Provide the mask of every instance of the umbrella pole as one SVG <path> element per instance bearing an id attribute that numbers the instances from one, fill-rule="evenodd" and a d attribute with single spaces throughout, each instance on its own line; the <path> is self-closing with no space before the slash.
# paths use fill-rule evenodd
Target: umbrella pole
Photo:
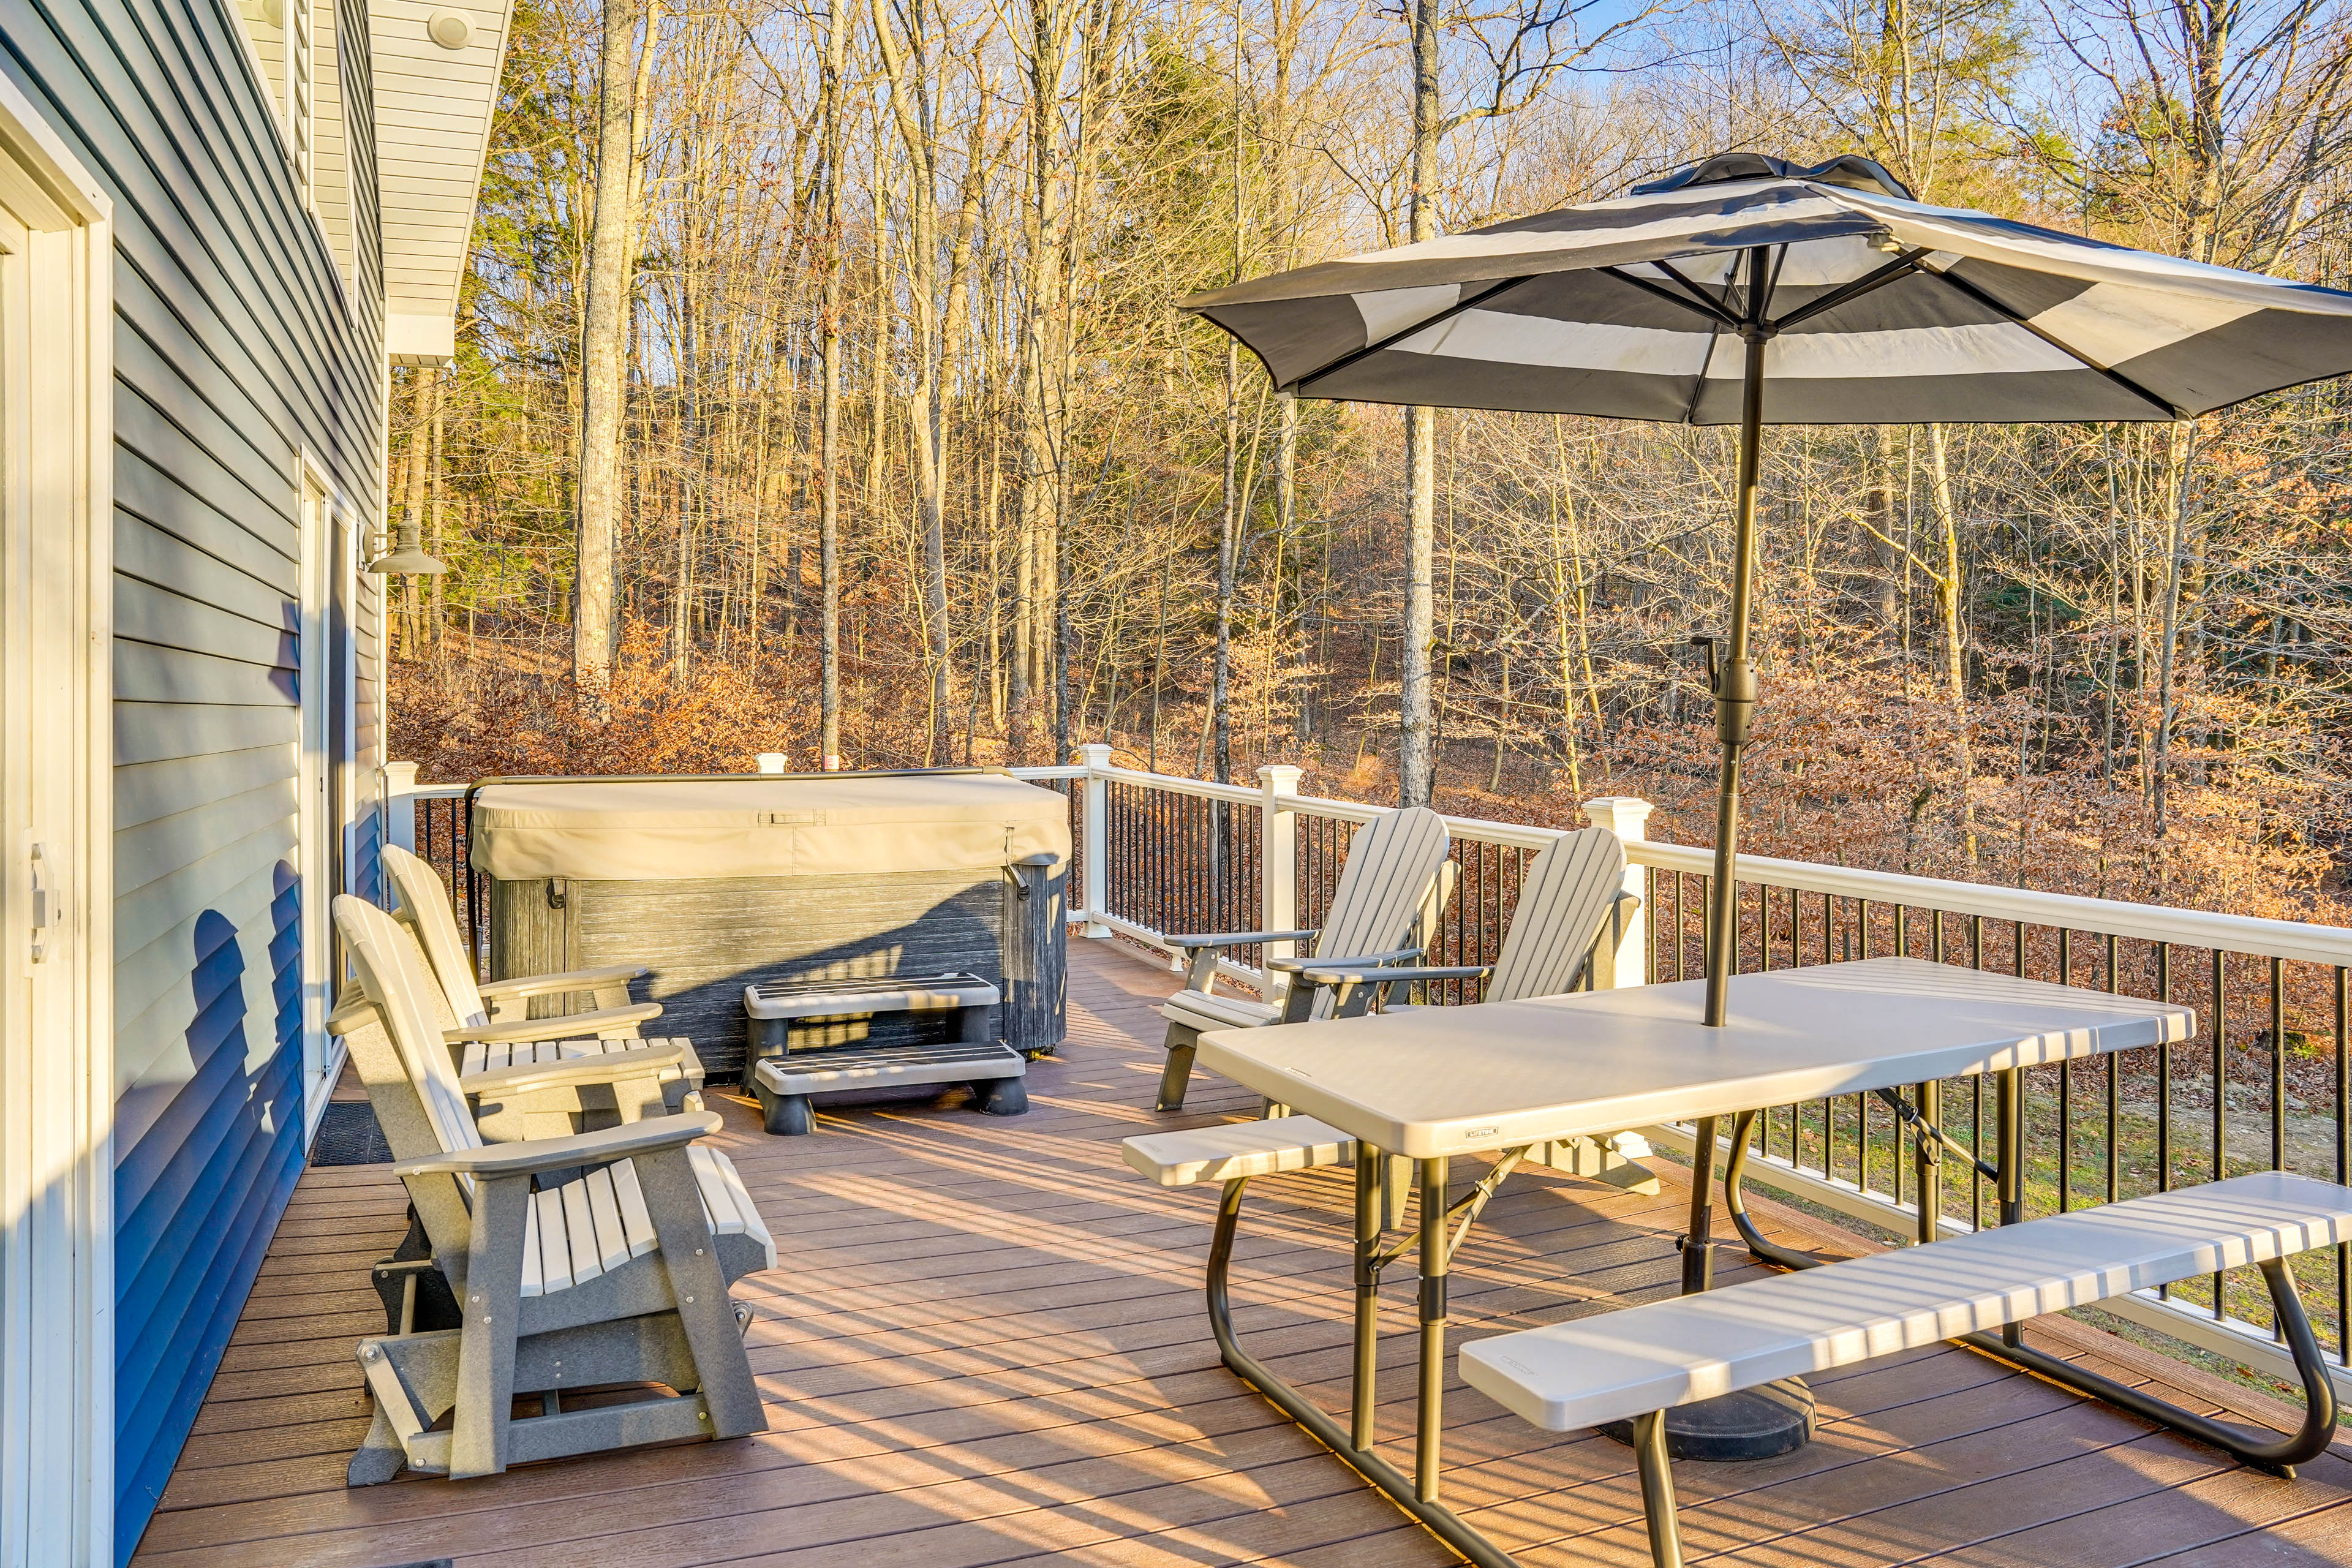
<path id="1" fill-rule="evenodd" d="M 1709 1026 L 1722 1026 L 1727 1016 L 1727 983 L 1737 957 L 1737 901 L 1735 864 L 1739 808 L 1741 755 L 1758 698 L 1758 687 L 1749 658 L 1752 584 L 1756 553 L 1756 510 L 1759 469 L 1765 336 L 1756 331 L 1746 342 L 1736 501 L 1736 533 L 1727 657 L 1718 674 L 1715 696 L 1721 754 L 1714 868 L 1710 889 L 1706 962 L 1706 1022 Z"/>
<path id="2" fill-rule="evenodd" d="M 1756 547 L 1756 506 L 1759 467 L 1765 343 L 1769 336 L 1760 324 L 1763 256 L 1750 252 L 1750 321 L 1744 332 L 1745 359 L 1736 501 L 1736 534 L 1727 658 L 1716 674 L 1715 694 L 1721 752 L 1714 870 L 1708 889 L 1705 963 L 1706 984 L 1705 1023 L 1713 1028 L 1724 1026 L 1727 1016 L 1727 984 L 1737 954 L 1737 885 L 1735 872 L 1741 753 L 1757 699 L 1757 686 L 1749 658 L 1751 591 Z M 1712 1183 L 1717 1135 L 1716 1118 L 1700 1118 L 1695 1130 L 1689 1215 L 1683 1253 L 1682 1286 L 1685 1295 L 1703 1291 L 1711 1284 Z"/>

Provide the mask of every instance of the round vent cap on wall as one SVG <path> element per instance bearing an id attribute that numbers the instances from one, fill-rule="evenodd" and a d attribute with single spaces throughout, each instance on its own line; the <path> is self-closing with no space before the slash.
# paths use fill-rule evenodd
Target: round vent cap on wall
<path id="1" fill-rule="evenodd" d="M 427 34 L 436 43 L 446 49 L 456 50 L 465 47 L 470 40 L 474 28 L 472 20 L 465 13 L 448 8 L 442 8 L 432 11 L 425 23 Z"/>

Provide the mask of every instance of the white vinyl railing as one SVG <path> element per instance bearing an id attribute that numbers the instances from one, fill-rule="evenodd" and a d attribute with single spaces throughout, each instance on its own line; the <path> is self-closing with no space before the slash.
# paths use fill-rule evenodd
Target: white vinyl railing
<path id="1" fill-rule="evenodd" d="M 1108 746 L 1085 745 L 1075 765 L 1010 769 L 1011 773 L 1069 795 L 1075 857 L 1069 920 L 1087 938 L 1121 938 L 1175 962 L 1169 936 L 1208 930 L 1284 930 L 1314 924 L 1350 828 L 1395 808 L 1302 795 L 1297 767 L 1260 767 L 1255 787 L 1181 778 L 1116 766 Z M 2332 1109 L 2336 1180 L 2352 1156 L 2343 1088 L 2352 931 L 2336 927 L 1931 879 L 1762 857 L 1740 858 L 1742 893 L 1757 889 L 1757 957 L 1773 963 L 1778 897 L 1798 935 L 1806 928 L 1800 899 L 1821 910 L 1813 931 L 1826 960 L 1830 922 L 1866 954 L 1892 912 L 1892 950 L 1907 951 L 1921 921 L 1932 922 L 1932 956 L 1944 956 L 1948 921 L 1962 921 L 1976 962 L 1982 962 L 1985 921 L 2014 933 L 2010 952 L 2022 967 L 2031 932 L 2056 934 L 2063 976 L 2075 981 L 2074 939 L 2105 944 L 2105 984 L 2117 988 L 2116 941 L 2148 944 L 2151 967 L 2169 976 L 2174 949 L 2208 955 L 2214 981 L 2231 954 L 2267 963 L 2273 1051 L 2285 1042 L 2283 965 L 2321 965 L 2334 975 L 2337 1101 Z M 1583 822 L 1615 831 L 1628 850 L 1627 887 L 1644 901 L 1593 977 L 1604 988 L 1668 978 L 1685 970 L 1685 910 L 1702 905 L 1712 850 L 1648 839 L 1649 804 L 1624 796 L 1582 802 Z M 1903 1236 L 1913 1233 L 1917 1210 L 1903 1194 L 1899 1151 L 1892 1192 L 1870 1184 L 1868 1107 L 1855 1103 L 1853 1119 L 1864 1151 L 1851 1175 L 1834 1166 L 1834 1108 L 1823 1105 L 1821 1163 L 1801 1159 L 1791 1107 L 1788 1152 L 1772 1152 L 1771 1121 L 1749 1167 L 1761 1183 Z M 1492 884 L 1466 924 L 1457 912 L 1445 963 L 1490 962 L 1505 920 L 1511 868 L 1570 829 L 1447 816 L 1465 889 Z M 2147 1292 L 2105 1304 L 2116 1315 L 2291 1382 L 2296 1373 L 2271 1328 L 2202 1303 Z M 417 785 L 413 763 L 385 767 L 388 840 L 441 860 L 457 883 L 463 853 L 455 804 L 465 784 Z M 2352 1398 L 2345 1333 L 2347 1255 L 2337 1248 L 2334 1299 L 2309 1302 L 2342 1391 Z M 2163 1148 L 2198 1133 L 2189 1111 L 2175 1113 L 2167 1090 L 2156 1110 Z M 1687 1156 L 1692 1130 L 1679 1126 L 1647 1130 L 1654 1142 Z M 1238 956 L 1221 971 L 1243 985 L 1264 986 L 1264 971 Z M 2111 1077 L 2105 1149 L 2122 1138 Z M 2284 1096 L 2273 1099 L 2273 1148 L 2284 1147 Z M 2062 1121 L 2060 1170 L 2074 1159 L 2074 1132 Z M 1948 1228 L 1967 1229 L 1968 1219 L 1947 1215 Z"/>

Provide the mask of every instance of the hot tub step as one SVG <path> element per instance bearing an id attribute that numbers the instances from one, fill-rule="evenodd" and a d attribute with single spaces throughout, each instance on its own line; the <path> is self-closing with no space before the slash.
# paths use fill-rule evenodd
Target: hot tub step
<path id="1" fill-rule="evenodd" d="M 917 1045 L 852 1045 L 797 1050 L 760 1062 L 752 1078 L 769 1131 L 791 1135 L 810 1131 L 813 1122 L 809 1095 L 886 1085 L 972 1084 L 976 1108 L 989 1114 L 1012 1115 L 1026 1110 L 1025 1089 L 1021 1083 L 1027 1063 L 1020 1053 L 1001 1043 L 949 1041 Z"/>

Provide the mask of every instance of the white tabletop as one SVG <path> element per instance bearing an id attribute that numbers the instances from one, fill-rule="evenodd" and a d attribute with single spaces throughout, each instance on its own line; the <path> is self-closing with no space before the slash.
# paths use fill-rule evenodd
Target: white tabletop
<path id="1" fill-rule="evenodd" d="M 1601 1133 L 1934 1079 L 2064 1060 L 2189 1038 L 2196 1024 L 2189 1008 L 1911 959 L 1885 958 L 1733 977 L 1728 1024 L 1717 1030 L 1703 1024 L 1704 981 L 1689 981 L 1465 1007 L 1426 1007 L 1388 1016 L 1202 1033 L 1199 1064 L 1388 1152 L 1416 1158 L 1499 1149 L 1578 1134 Z"/>

